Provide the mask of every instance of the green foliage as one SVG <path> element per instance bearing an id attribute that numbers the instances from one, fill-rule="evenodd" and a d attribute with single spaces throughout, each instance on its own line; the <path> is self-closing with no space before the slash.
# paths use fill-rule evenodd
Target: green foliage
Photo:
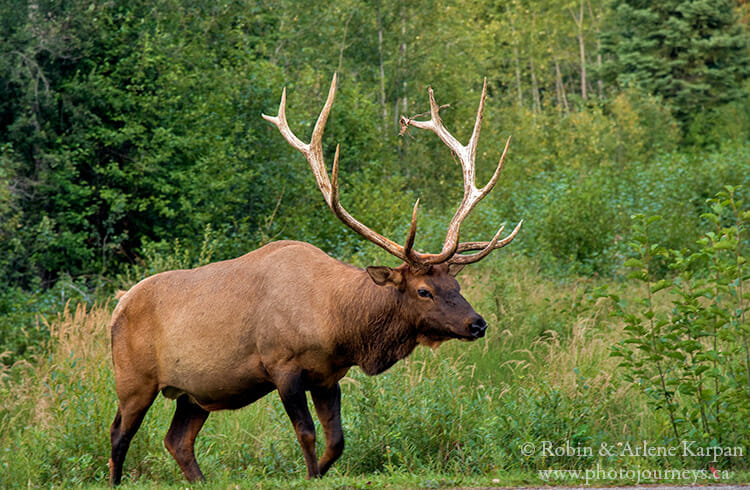
<path id="1" fill-rule="evenodd" d="M 22 275 L 22 261 L 20 260 L 21 234 L 19 230 L 22 226 L 21 211 L 17 198 L 12 191 L 12 179 L 17 163 L 9 145 L 1 145 L 0 150 L 0 271 L 6 271 L 8 282 L 16 282 Z"/>
<path id="2" fill-rule="evenodd" d="M 746 82 L 743 90 L 746 95 L 742 98 L 699 113 L 694 115 L 687 131 L 685 142 L 696 147 L 719 146 L 728 142 L 746 140 L 750 134 L 750 99 L 747 95 L 750 91 L 750 82 Z"/>
<path id="3" fill-rule="evenodd" d="M 606 102 L 592 103 L 574 112 L 559 114 L 551 111 L 536 115 L 532 112 L 505 109 L 499 116 L 499 120 L 505 120 L 505 131 L 512 135 L 511 156 L 514 162 L 521 161 L 507 169 L 508 173 L 521 172 L 528 177 L 543 171 L 561 171 L 572 170 L 583 173 L 599 167 L 632 165 L 635 161 L 650 161 L 662 153 L 674 151 L 680 138 L 676 122 L 669 111 L 658 99 L 631 88 L 624 91 Z M 492 140 L 492 136 L 486 136 L 482 137 Z"/>
<path id="4" fill-rule="evenodd" d="M 18 361 L 31 358 L 35 355 L 45 352 L 45 346 L 48 340 L 49 333 L 46 320 L 54 316 L 67 306 L 74 306 L 79 303 L 90 304 L 93 299 L 87 291 L 93 286 L 81 278 L 75 279 L 65 275 L 52 288 L 44 289 L 36 283 L 34 291 L 30 292 L 19 287 L 10 287 L 0 290 L 0 364 L 11 365 Z"/>
<path id="5" fill-rule="evenodd" d="M 613 347 L 613 355 L 620 357 L 625 379 L 646 393 L 653 408 L 667 412 L 675 440 L 688 439 L 710 444 L 742 445 L 748 443 L 744 429 L 750 409 L 750 325 L 747 318 L 747 300 L 750 296 L 744 291 L 749 277 L 746 269 L 748 236 L 747 220 L 750 214 L 734 187 L 728 187 L 709 202 L 711 211 L 702 215 L 714 228 L 698 240 L 700 248 L 693 253 L 668 249 L 650 240 L 661 218 L 636 216 L 636 231 L 632 245 L 637 255 L 624 262 L 632 271 L 629 276 L 643 284 L 644 295 L 631 306 L 613 294 L 617 314 L 625 323 L 626 338 Z M 655 278 L 660 261 L 678 274 L 659 280 Z M 657 295 L 671 293 L 671 310 L 656 301 Z"/>
<path id="6" fill-rule="evenodd" d="M 177 237 L 171 242 L 166 241 L 154 242 L 146 242 L 143 247 L 144 259 L 128 267 L 124 273 L 117 276 L 116 281 L 123 288 L 128 289 L 140 281 L 154 274 L 170 270 L 195 268 L 209 263 L 216 250 L 219 239 L 209 223 L 205 228 L 202 241 L 199 248 L 191 245 L 186 245 Z"/>
<path id="7" fill-rule="evenodd" d="M 661 218 L 657 216 L 649 218 L 639 215 L 634 217 L 635 223 L 635 232 L 631 246 L 637 255 L 626 261 L 624 265 L 632 269 L 628 277 L 642 282 L 646 288 L 645 296 L 636 300 L 636 313 L 627 313 L 618 296 L 611 296 L 618 314 L 625 323 L 626 338 L 613 348 L 613 355 L 623 358 L 619 366 L 626 370 L 625 379 L 637 385 L 649 395 L 649 402 L 655 410 L 664 410 L 668 413 L 676 441 L 680 439 L 678 430 L 676 413 L 679 405 L 675 398 L 675 386 L 679 381 L 675 376 L 675 361 L 679 361 L 673 351 L 675 345 L 680 336 L 665 317 L 656 310 L 653 295 L 668 286 L 668 280 L 654 281 L 654 263 L 668 255 L 667 249 L 650 241 L 649 235 L 654 224 Z"/>
<path id="8" fill-rule="evenodd" d="M 610 79 L 615 79 L 622 85 L 636 84 L 648 92 L 660 96 L 673 107 L 676 115 L 686 130 L 694 116 L 727 102 L 745 98 L 741 83 L 750 76 L 750 56 L 747 33 L 735 18 L 734 2 L 727 0 L 716 1 L 704 0 L 673 0 L 654 3 L 635 0 L 619 0 L 614 2 L 610 27 L 605 39 L 612 57 L 608 67 Z"/>
<path id="9" fill-rule="evenodd" d="M 0 327 L 1 336 L 0 351 L 4 363 L 11 364 L 23 357 L 29 357 L 31 352 L 47 338 L 47 331 L 39 324 L 40 306 L 37 296 L 31 295 L 18 288 L 8 288 L 0 297 L 0 313 L 2 320 Z M 43 313 L 51 313 L 49 309 L 42 307 Z M 54 307 L 60 306 L 55 303 Z"/>
<path id="10" fill-rule="evenodd" d="M 12 89 L 35 93 L 16 100 L 18 117 L 7 125 L 4 155 L 17 160 L 12 177 L 18 203 L 23 210 L 22 232 L 13 251 L 28 262 L 27 269 L 52 282 L 63 270 L 75 275 L 94 272 L 105 273 L 124 257 L 132 258 L 144 239 L 167 239 L 190 236 L 217 219 L 228 230 L 273 205 L 272 196 L 264 200 L 257 164 L 268 158 L 265 127 L 257 115 L 274 95 L 269 90 L 279 84 L 272 66 L 246 53 L 253 40 L 237 26 L 216 19 L 232 15 L 228 10 L 192 8 L 165 1 L 157 8 L 136 2 L 128 5 L 71 3 L 63 7 L 41 4 L 30 8 L 28 18 L 14 27 L 8 42 L 19 42 L 30 54 L 22 54 L 7 82 Z M 39 63 L 43 58 L 49 65 L 36 66 L 34 81 L 21 80 L 24 63 Z M 44 81 L 44 93 L 33 88 Z M 46 52 L 50 44 L 61 51 Z M 69 67 L 69 59 L 83 60 Z M 20 279 L 31 280 L 28 271 Z M 41 29 L 42 36 L 30 36 Z M 203 31 L 200 37 L 189 33 Z"/>
<path id="11" fill-rule="evenodd" d="M 460 197 L 456 166 L 434 134 L 396 136 L 398 115 L 425 112 L 427 83 L 434 85 L 447 125 L 464 141 L 471 128 L 482 72 L 488 76 L 490 95 L 482 144 L 491 150 L 480 154 L 492 161 L 507 136 L 513 134 L 512 154 L 518 162 L 506 171 L 519 185 L 532 183 L 539 173 L 569 169 L 585 174 L 597 167 L 649 161 L 678 144 L 674 121 L 658 100 L 633 88 L 609 87 L 601 76 L 600 36 L 617 35 L 619 27 L 605 23 L 610 7 L 603 2 L 516 1 L 505 4 L 435 0 L 419 7 L 396 2 L 375 3 L 350 0 L 321 7 L 314 16 L 298 15 L 301 4 L 295 0 L 274 3 L 238 0 L 220 5 L 187 5 L 169 0 L 154 3 L 0 2 L 0 87 L 4 96 L 0 103 L 0 219 L 0 279 L 29 290 L 37 277 L 49 288 L 62 274 L 112 277 L 143 257 L 145 244 L 178 239 L 190 244 L 210 223 L 219 237 L 215 258 L 233 257 L 275 237 L 310 238 L 340 256 L 362 256 L 361 240 L 342 233 L 326 213 L 299 156 L 257 115 L 274 109 L 281 84 L 289 86 L 291 124 L 303 134 L 319 110 L 332 72 L 340 72 L 341 87 L 328 133 L 326 154 L 341 142 L 346 181 L 355 199 L 351 206 L 382 231 L 401 233 L 404 204 L 419 195 L 435 216 L 447 215 Z M 730 120 L 744 118 L 747 87 L 739 84 L 744 68 L 739 29 L 724 4 L 686 3 L 677 9 L 704 39 L 687 49 L 713 53 L 717 66 L 701 65 L 721 86 L 711 92 L 717 101 L 734 100 L 696 118 L 686 140 L 699 145 L 727 138 L 742 139 L 747 131 Z M 375 192 L 378 183 L 391 185 L 382 200 L 368 199 L 359 191 Z M 425 244 L 433 247 L 440 234 L 428 223 Z M 480 165 L 479 176 L 489 176 L 491 165 Z M 594 251 L 576 254 L 589 261 Z M 701 25 L 716 17 L 717 27 Z"/>
<path id="12" fill-rule="evenodd" d="M 541 249 L 552 254 L 554 258 L 590 273 L 606 270 L 611 261 L 611 248 L 616 245 L 615 235 L 618 228 L 616 209 L 609 204 L 611 191 L 598 174 L 584 180 L 575 174 L 551 183 L 548 196 L 555 201 L 546 203 L 541 207 L 537 225 L 540 229 L 539 242 Z"/>
<path id="13" fill-rule="evenodd" d="M 700 217 L 704 211 L 703 202 L 726 185 L 749 185 L 748 173 L 744 171 L 750 148 L 743 146 L 727 146 L 721 150 L 690 155 L 682 152 L 660 153 L 648 161 L 627 161 L 620 164 L 590 169 L 586 172 L 558 171 L 540 172 L 533 177 L 520 180 L 522 187 L 515 183 L 510 185 L 511 189 L 499 188 L 496 196 L 489 196 L 490 208 L 481 218 L 483 223 L 495 223 L 507 219 L 525 219 L 523 230 L 513 247 L 542 260 L 550 272 L 565 275 L 572 272 L 617 275 L 621 259 L 628 251 L 628 243 L 631 239 L 631 216 L 640 213 L 663 215 L 660 227 L 660 242 L 669 248 L 695 250 L 694 230 L 704 230 L 707 224 Z M 491 229 L 479 231 L 466 227 L 472 235 L 491 234 Z"/>

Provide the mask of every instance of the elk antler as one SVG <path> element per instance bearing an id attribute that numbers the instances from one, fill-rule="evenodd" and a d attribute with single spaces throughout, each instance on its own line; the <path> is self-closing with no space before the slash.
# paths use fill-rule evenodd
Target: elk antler
<path id="1" fill-rule="evenodd" d="M 459 243 L 458 239 L 461 223 L 477 203 L 490 191 L 497 181 L 510 141 L 509 137 L 495 173 L 489 183 L 481 189 L 477 189 L 474 183 L 474 163 L 486 91 L 486 78 L 471 142 L 464 148 L 443 126 L 438 113 L 439 107 L 435 102 L 432 90 L 430 87 L 431 121 L 415 121 L 401 117 L 401 124 L 404 129 L 410 125 L 436 132 L 458 157 L 462 164 L 464 176 L 464 198 L 450 223 L 443 249 L 440 254 L 423 254 L 412 251 L 417 227 L 418 198 L 413 209 L 411 223 L 404 247 L 372 230 L 351 216 L 339 202 L 338 173 L 339 148 L 337 144 L 330 179 L 324 161 L 322 147 L 322 136 L 335 96 L 337 77 L 334 73 L 326 102 L 314 127 L 310 143 L 306 144 L 296 137 L 289 127 L 285 113 L 286 89 L 283 89 L 277 117 L 263 114 L 263 118 L 277 126 L 282 135 L 292 147 L 304 154 L 310 165 L 319 188 L 328 206 L 342 222 L 365 238 L 402 260 L 416 267 L 422 267 L 445 262 L 464 264 L 476 262 L 494 250 L 510 243 L 520 229 L 521 221 L 507 238 L 499 241 L 502 226 L 491 242 L 473 242 Z M 477 254 L 457 255 L 462 252 L 480 250 Z"/>
<path id="2" fill-rule="evenodd" d="M 432 264 L 447 262 L 461 264 L 473 263 L 487 256 L 492 250 L 503 247 L 512 241 L 519 231 L 523 221 L 519 222 L 515 228 L 506 238 L 498 240 L 504 228 L 500 228 L 492 240 L 488 242 L 473 242 L 459 243 L 460 226 L 465 218 L 481 199 L 491 191 L 498 179 L 509 147 L 510 137 L 508 138 L 497 167 L 490 181 L 479 190 L 475 184 L 475 160 L 483 113 L 484 104 L 486 97 L 487 81 L 485 77 L 472 136 L 465 147 L 443 126 L 439 113 L 440 106 L 435 101 L 432 87 L 428 89 L 430 104 L 430 121 L 417 121 L 401 116 L 400 121 L 402 132 L 409 126 L 434 131 L 458 158 L 462 166 L 464 185 L 464 196 L 449 225 L 442 251 L 438 254 L 419 254 L 410 250 L 410 258 L 418 262 Z M 456 255 L 466 251 L 481 250 L 477 253 L 469 255 Z"/>
<path id="3" fill-rule="evenodd" d="M 286 96 L 286 88 L 283 89 L 278 114 L 274 117 L 263 114 L 263 118 L 277 126 L 282 135 L 292 147 L 304 154 L 310 165 L 319 188 L 328 206 L 342 222 L 368 240 L 381 247 L 391 254 L 406 262 L 410 262 L 410 250 L 414 242 L 414 235 L 416 231 L 416 213 L 419 201 L 415 205 L 409 234 L 404 247 L 372 230 L 351 216 L 339 202 L 338 193 L 338 170 L 339 148 L 337 144 L 330 180 L 327 171 L 323 156 L 322 145 L 322 135 L 334 100 L 337 82 L 337 77 L 334 73 L 326 102 L 314 127 L 310 143 L 306 144 L 296 137 L 289 127 L 285 114 Z"/>

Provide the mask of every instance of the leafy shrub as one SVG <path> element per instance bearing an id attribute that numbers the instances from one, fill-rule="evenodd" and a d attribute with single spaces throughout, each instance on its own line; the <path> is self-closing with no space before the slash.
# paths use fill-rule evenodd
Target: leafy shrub
<path id="1" fill-rule="evenodd" d="M 10 287 L 0 292 L 0 364 L 11 365 L 18 361 L 31 358 L 36 354 L 42 353 L 49 338 L 47 319 L 52 318 L 67 305 L 73 307 L 80 303 L 91 303 L 93 299 L 89 292 L 92 286 L 82 278 L 77 280 L 64 276 L 52 288 L 44 289 L 37 283 L 33 291 L 29 292 L 17 287 Z"/>
<path id="2" fill-rule="evenodd" d="M 748 220 L 750 212 L 737 195 L 736 188 L 729 186 L 710 201 L 710 211 L 702 215 L 715 227 L 698 241 L 700 248 L 694 252 L 671 250 L 651 241 L 652 229 L 659 221 L 659 217 L 636 217 L 637 230 L 632 246 L 637 255 L 624 264 L 632 269 L 630 277 L 643 283 L 645 294 L 630 309 L 617 295 L 612 295 L 618 315 L 624 320 L 627 336 L 613 348 L 613 355 L 620 357 L 625 378 L 647 394 L 650 405 L 655 411 L 668 414 L 674 440 L 688 439 L 700 441 L 705 444 L 747 445 L 746 422 L 750 412 L 750 319 L 747 315 L 746 283 L 750 276 L 747 271 Z M 673 278 L 655 279 L 654 264 L 663 261 L 678 274 Z M 660 291 L 671 292 L 672 309 L 658 308 L 655 298 Z"/>
<path id="3" fill-rule="evenodd" d="M 539 245 L 562 263 L 569 263 L 574 270 L 589 274 L 606 270 L 611 261 L 608 252 L 614 243 L 617 229 L 616 211 L 610 204 L 609 187 L 595 176 L 594 177 L 561 179 L 549 189 L 548 200 L 537 217 L 539 232 Z"/>
<path id="4" fill-rule="evenodd" d="M 708 147 L 718 147 L 731 142 L 739 142 L 746 141 L 750 135 L 750 99 L 746 94 L 744 98 L 707 110 L 700 111 L 694 115 L 688 126 L 685 138 L 686 143 L 700 149 Z M 744 91 L 747 95 L 750 82 L 746 82 Z"/>

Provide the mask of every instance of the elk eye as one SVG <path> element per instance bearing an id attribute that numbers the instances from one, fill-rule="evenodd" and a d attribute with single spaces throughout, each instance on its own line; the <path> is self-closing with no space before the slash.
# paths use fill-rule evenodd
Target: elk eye
<path id="1" fill-rule="evenodd" d="M 433 295 L 426 289 L 421 288 L 417 290 L 419 296 L 425 298 L 433 298 Z"/>

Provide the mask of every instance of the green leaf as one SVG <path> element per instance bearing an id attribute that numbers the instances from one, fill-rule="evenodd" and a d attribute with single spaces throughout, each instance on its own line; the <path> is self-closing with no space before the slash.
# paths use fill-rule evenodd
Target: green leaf
<path id="1" fill-rule="evenodd" d="M 704 213 L 700 215 L 702 218 L 706 219 L 714 224 L 718 225 L 720 221 L 719 217 L 715 214 L 711 213 Z"/>
<path id="2" fill-rule="evenodd" d="M 699 376 L 707 371 L 710 367 L 706 365 L 700 365 L 695 368 L 694 371 L 693 371 L 696 376 Z"/>
<path id="3" fill-rule="evenodd" d="M 672 284 L 670 280 L 665 279 L 661 279 L 663 280 L 660 280 L 652 286 L 652 293 L 655 293 L 664 289 L 668 287 Z"/>
<path id="4" fill-rule="evenodd" d="M 639 259 L 635 258 L 631 258 L 627 260 L 626 260 L 624 264 L 625 267 L 637 268 L 641 268 L 642 269 L 646 267 L 643 261 Z"/>
<path id="5" fill-rule="evenodd" d="M 712 247 L 717 250 L 731 250 L 735 248 L 737 243 L 731 240 L 724 239 L 712 245 L 714 246 Z"/>
<path id="6" fill-rule="evenodd" d="M 683 353 L 679 351 L 669 351 L 665 352 L 666 356 L 680 361 L 684 361 L 686 359 L 686 355 Z"/>

